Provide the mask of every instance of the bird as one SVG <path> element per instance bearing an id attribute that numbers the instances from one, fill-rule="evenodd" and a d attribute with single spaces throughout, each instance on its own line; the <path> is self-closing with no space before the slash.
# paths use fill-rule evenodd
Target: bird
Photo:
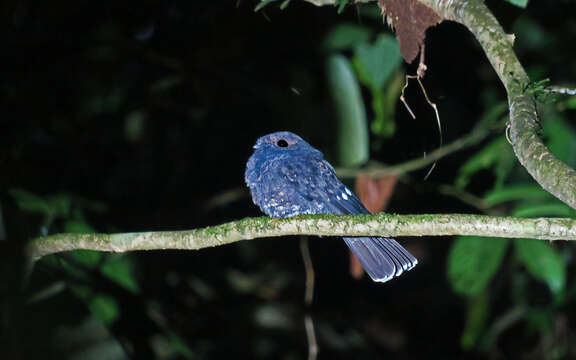
<path id="1" fill-rule="evenodd" d="M 267 215 L 274 218 L 285 218 L 305 214 L 366 214 L 370 213 L 362 204 L 358 197 L 337 178 L 334 168 L 324 159 L 323 154 L 293 132 L 279 131 L 260 137 L 255 143 L 253 153 L 246 163 L 245 181 L 249 189 L 253 202 Z M 375 236 L 363 237 L 343 237 L 344 241 L 356 256 L 367 273 L 375 282 L 385 282 L 417 266 L 418 260 L 397 242 L 393 239 Z"/>

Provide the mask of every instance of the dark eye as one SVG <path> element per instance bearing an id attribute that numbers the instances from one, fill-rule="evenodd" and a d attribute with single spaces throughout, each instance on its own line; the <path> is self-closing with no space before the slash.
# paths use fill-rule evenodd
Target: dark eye
<path id="1" fill-rule="evenodd" d="M 281 148 L 288 147 L 288 144 L 286 140 L 282 139 L 281 139 L 276 142 L 278 143 L 276 143 L 278 147 L 283 147 Z"/>

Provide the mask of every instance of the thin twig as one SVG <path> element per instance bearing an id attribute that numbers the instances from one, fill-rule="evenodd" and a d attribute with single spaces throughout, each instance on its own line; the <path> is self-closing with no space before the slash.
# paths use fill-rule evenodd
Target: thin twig
<path id="1" fill-rule="evenodd" d="M 308 342 L 309 345 L 308 360 L 316 360 L 317 356 L 319 350 L 316 339 L 313 320 L 310 314 L 305 314 L 305 325 Z"/>
<path id="2" fill-rule="evenodd" d="M 308 360 L 315 360 L 319 349 L 316 339 L 313 319 L 310 313 L 310 307 L 312 304 L 314 295 L 315 273 L 313 263 L 310 255 L 308 239 L 305 235 L 300 238 L 300 249 L 305 269 L 306 277 L 305 294 L 304 299 L 307 310 L 304 319 L 308 345 Z"/>
<path id="3" fill-rule="evenodd" d="M 454 197 L 458 199 L 464 203 L 469 205 L 481 211 L 486 212 L 486 210 L 490 208 L 490 205 L 485 202 L 482 198 L 455 186 L 446 184 L 442 184 L 437 186 L 438 193 L 445 195 Z"/>
<path id="4" fill-rule="evenodd" d="M 306 280 L 305 296 L 304 298 L 306 306 L 310 306 L 312 304 L 314 295 L 315 275 L 314 267 L 311 258 L 309 248 L 308 239 L 306 236 L 302 236 L 300 240 L 300 249 L 304 265 L 305 266 Z"/>
<path id="5" fill-rule="evenodd" d="M 409 79 L 412 78 L 417 77 L 413 75 L 406 75 L 405 78 L 405 83 L 401 91 L 400 99 L 411 116 L 415 121 L 416 117 L 415 115 L 406 101 L 404 95 L 405 91 L 409 84 Z"/>
<path id="6" fill-rule="evenodd" d="M 479 143 L 491 133 L 490 129 L 482 126 L 478 126 L 471 132 L 467 135 L 452 142 L 436 149 L 423 158 L 419 157 L 397 165 L 391 166 L 386 166 L 372 161 L 373 165 L 366 168 L 340 168 L 336 169 L 338 175 L 342 177 L 356 177 L 358 173 L 367 173 L 376 178 L 392 175 L 400 175 L 423 168 L 446 156 Z"/>
<path id="7" fill-rule="evenodd" d="M 576 95 L 576 88 L 571 88 L 555 86 L 552 86 L 547 89 L 549 92 L 567 95 Z"/>
<path id="8" fill-rule="evenodd" d="M 436 117 L 439 134 L 439 146 L 441 147 L 443 144 L 443 136 L 442 132 L 441 123 L 438 110 L 436 104 L 430 101 L 425 88 L 421 80 L 424 75 L 426 70 L 426 66 L 423 62 L 424 56 L 424 47 L 422 44 L 421 53 L 421 59 L 419 67 L 416 75 L 406 75 L 405 79 L 405 83 L 402 89 L 400 99 L 414 120 L 417 118 L 406 101 L 404 95 L 405 89 L 407 89 L 410 79 L 416 79 L 422 91 L 427 102 L 433 109 Z M 436 166 L 438 159 L 433 160 L 431 168 L 428 171 L 424 178 L 426 181 Z"/>
<path id="9" fill-rule="evenodd" d="M 419 64 L 417 70 L 417 75 L 419 79 L 423 78 L 427 69 L 427 67 L 425 63 L 425 43 L 422 43 L 421 47 L 420 48 L 420 55 Z"/>

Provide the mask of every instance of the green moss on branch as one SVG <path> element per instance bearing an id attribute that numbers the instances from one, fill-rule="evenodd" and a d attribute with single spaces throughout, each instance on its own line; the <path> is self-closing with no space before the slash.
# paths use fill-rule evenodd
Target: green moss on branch
<path id="1" fill-rule="evenodd" d="M 57 234 L 36 239 L 31 244 L 30 253 L 33 260 L 49 254 L 66 251 L 82 249 L 113 252 L 172 249 L 193 250 L 224 245 L 239 241 L 260 238 L 302 234 L 324 236 L 385 236 L 389 237 L 414 236 L 468 235 L 492 237 L 531 238 L 546 240 L 576 240 L 576 220 L 560 218 L 545 218 L 531 219 L 454 214 L 448 215 L 404 215 L 379 214 L 375 215 L 307 215 L 288 219 L 248 218 L 211 227 L 184 231 L 148 232 L 108 234 Z"/>

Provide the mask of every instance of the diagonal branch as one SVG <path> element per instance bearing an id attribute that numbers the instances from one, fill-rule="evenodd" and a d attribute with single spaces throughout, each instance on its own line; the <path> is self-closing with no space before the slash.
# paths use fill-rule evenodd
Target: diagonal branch
<path id="1" fill-rule="evenodd" d="M 472 235 L 490 237 L 529 238 L 548 240 L 576 240 L 576 220 L 564 218 L 543 218 L 533 219 L 454 214 L 448 215 L 403 215 L 378 214 L 374 215 L 306 215 L 288 219 L 256 218 L 248 218 L 215 226 L 185 231 L 178 231 L 102 234 L 58 234 L 34 239 L 29 250 L 32 258 L 37 259 L 49 254 L 66 251 L 82 249 L 113 252 L 122 252 L 140 250 L 181 249 L 194 250 L 223 245 L 243 240 L 290 235 L 349 236 L 385 236 L 389 237 L 408 236 Z"/>
<path id="2" fill-rule="evenodd" d="M 457 22 L 467 27 L 476 37 L 493 67 L 506 89 L 510 114 L 510 132 L 513 148 L 517 158 L 539 185 L 565 203 L 576 209 L 576 171 L 558 159 L 547 149 L 539 135 L 541 128 L 534 95 L 527 90 L 530 80 L 514 52 L 512 40 L 505 32 L 491 12 L 481 0 L 416 0 L 432 9 L 443 19 Z M 314 1 L 305 0 L 320 5 L 326 5 L 335 2 L 331 0 Z"/>
<path id="3" fill-rule="evenodd" d="M 459 22 L 468 28 L 475 36 L 480 43 L 493 67 L 506 88 L 510 112 L 510 134 L 514 151 L 520 162 L 540 185 L 546 190 L 576 210 L 576 171 L 558 159 L 547 149 L 539 135 L 540 124 L 534 95 L 526 90 L 531 81 L 514 53 L 512 42 L 493 15 L 483 2 L 478 0 L 460 1 L 436 0 L 418 0 L 426 5 L 433 8 L 445 19 Z"/>
<path id="4" fill-rule="evenodd" d="M 415 158 L 399 164 L 390 166 L 386 166 L 374 161 L 366 168 L 336 168 L 338 176 L 343 177 L 356 177 L 359 173 L 368 174 L 374 178 L 379 178 L 392 175 L 402 175 L 422 168 L 430 165 L 447 156 L 473 146 L 479 143 L 487 137 L 491 133 L 493 129 L 482 122 L 480 125 L 475 127 L 471 132 L 464 136 L 434 150 L 425 157 Z"/>

